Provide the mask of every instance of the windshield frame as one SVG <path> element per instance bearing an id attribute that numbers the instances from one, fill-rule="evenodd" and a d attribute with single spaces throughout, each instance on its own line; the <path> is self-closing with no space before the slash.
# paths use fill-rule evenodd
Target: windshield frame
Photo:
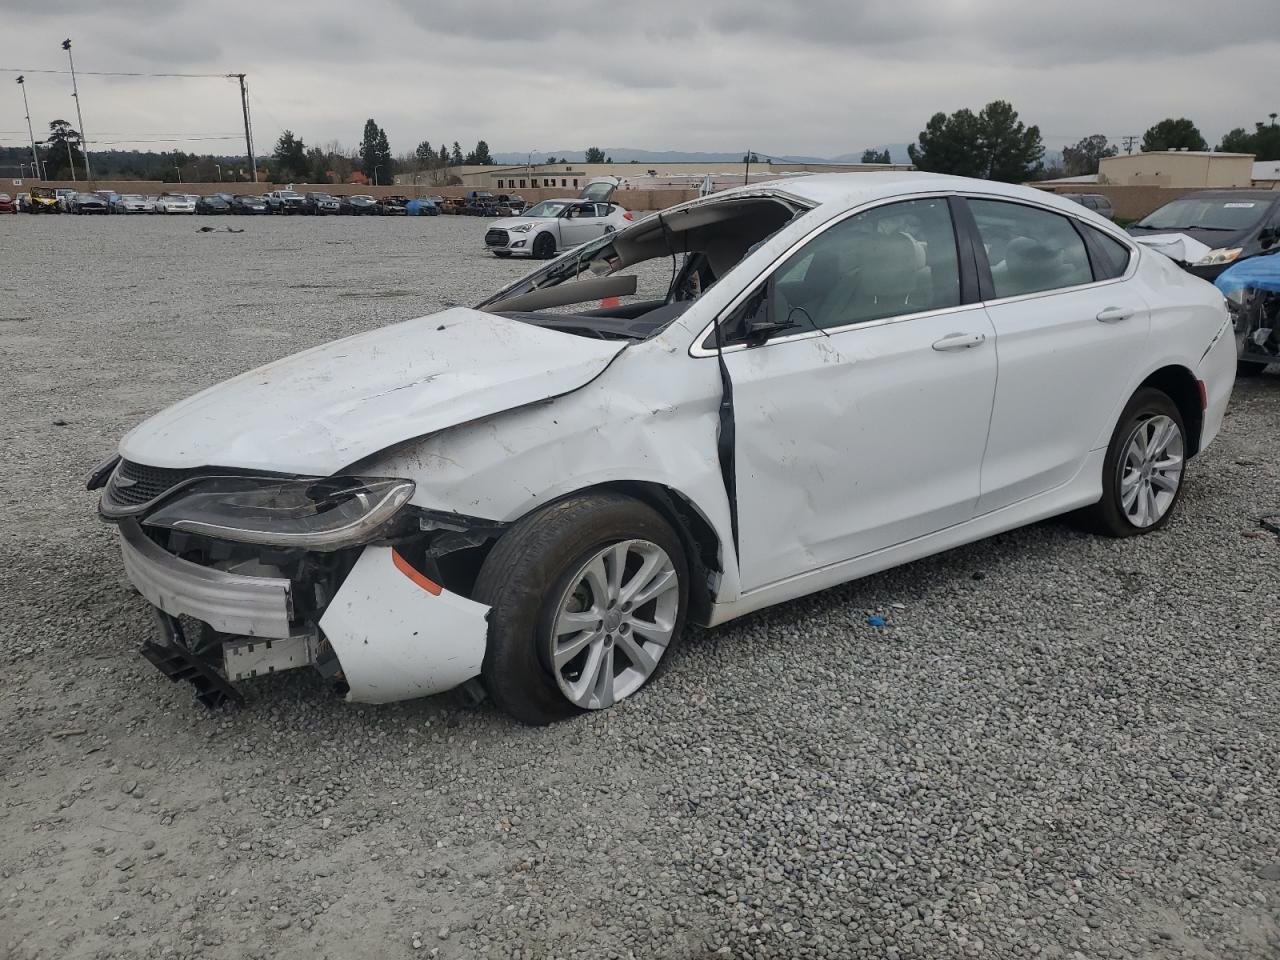
<path id="1" fill-rule="evenodd" d="M 520 214 L 521 218 L 538 219 L 559 219 L 568 208 L 578 201 L 574 200 L 545 199 L 526 209 Z M 553 204 L 560 205 L 554 214 L 542 214 L 534 212 L 541 208 Z"/>
<path id="2" fill-rule="evenodd" d="M 1265 220 L 1275 201 L 1268 198 L 1219 196 L 1213 197 L 1184 196 L 1171 200 L 1131 226 L 1143 230 L 1185 231 L 1190 230 L 1206 230 L 1218 232 L 1245 233 L 1255 229 Z M 1255 214 L 1249 222 L 1243 224 L 1213 223 L 1213 215 L 1223 213 L 1231 204 L 1246 205 Z M 1167 210 L 1179 215 L 1160 218 L 1175 221 L 1167 224 L 1154 224 L 1147 222 Z M 1199 215 L 1193 218 L 1201 222 L 1185 223 L 1180 221 L 1192 219 L 1191 212 L 1199 209 Z M 1186 216 L 1181 215 L 1182 210 L 1188 211 Z"/>

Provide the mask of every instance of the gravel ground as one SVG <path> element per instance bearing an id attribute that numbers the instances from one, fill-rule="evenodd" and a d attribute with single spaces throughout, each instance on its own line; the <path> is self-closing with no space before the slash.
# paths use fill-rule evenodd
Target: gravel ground
<path id="1" fill-rule="evenodd" d="M 479 296 L 525 268 L 481 253 L 484 220 L 0 218 L 0 429 L 5 453 L 0 495 L 0 845 L 0 953 L 15 958 L 757 957 L 1260 958 L 1280 956 L 1280 744 L 1277 575 L 1280 541 L 1258 519 L 1280 512 L 1280 376 L 1239 383 L 1223 436 L 1193 467 L 1179 514 L 1162 534 L 1123 542 L 1090 538 L 1059 522 L 1038 525 L 690 636 L 659 684 L 613 710 L 545 729 L 524 729 L 455 695 L 380 708 L 345 705 L 303 673 L 258 680 L 243 711 L 208 713 L 135 654 L 152 623 L 123 578 L 111 531 L 97 522 L 81 477 L 135 421 L 196 389 L 299 348 Z M 196 227 L 230 223 L 245 234 L 199 234 Z"/>

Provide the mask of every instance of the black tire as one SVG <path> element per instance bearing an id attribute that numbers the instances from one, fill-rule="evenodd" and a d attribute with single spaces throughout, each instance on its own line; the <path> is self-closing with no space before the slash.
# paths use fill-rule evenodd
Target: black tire
<path id="1" fill-rule="evenodd" d="M 1154 388 L 1143 388 L 1136 392 L 1122 413 L 1109 444 L 1103 467 L 1102 498 L 1095 504 L 1079 512 L 1077 518 L 1085 528 L 1103 535 L 1119 538 L 1155 532 L 1163 527 L 1173 514 L 1186 482 L 1186 452 L 1189 448 L 1186 428 L 1177 406 L 1166 393 Z M 1184 452 L 1183 470 L 1172 501 L 1159 519 L 1149 526 L 1139 526 L 1130 521 L 1122 505 L 1120 494 L 1120 467 L 1125 445 L 1140 422 L 1158 415 L 1167 416 L 1175 423 L 1181 435 Z"/>
<path id="2" fill-rule="evenodd" d="M 689 567 L 679 536 L 656 510 L 634 499 L 617 493 L 593 493 L 565 499 L 518 520 L 497 542 L 482 565 L 473 593 L 474 600 L 492 607 L 488 619 L 488 640 L 481 676 L 494 704 L 517 720 L 532 725 L 545 725 L 585 711 L 563 695 L 551 670 L 551 622 L 569 581 L 592 554 L 611 543 L 642 538 L 663 548 L 675 566 L 678 575 L 679 609 L 671 641 L 646 684 L 659 675 L 680 639 L 688 606 Z"/>
<path id="3" fill-rule="evenodd" d="M 533 243 L 532 250 L 534 258 L 544 260 L 551 259 L 555 254 L 556 248 L 555 239 L 548 233 L 544 232 L 538 234 Z"/>

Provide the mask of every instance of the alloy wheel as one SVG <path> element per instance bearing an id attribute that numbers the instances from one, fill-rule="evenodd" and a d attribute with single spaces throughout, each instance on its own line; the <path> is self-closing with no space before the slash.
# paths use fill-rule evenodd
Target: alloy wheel
<path id="1" fill-rule="evenodd" d="M 1156 415 L 1138 422 L 1124 446 L 1119 471 L 1118 486 L 1122 509 L 1128 521 L 1136 527 L 1145 528 L 1157 523 L 1167 512 L 1176 498 L 1184 466 L 1184 440 L 1178 424 L 1166 415 Z"/>
<path id="2" fill-rule="evenodd" d="M 655 671 L 674 634 L 680 608 L 679 578 L 674 564 L 664 549 L 646 540 L 628 540 L 608 545 L 591 556 L 574 574 L 556 609 L 551 629 L 550 664 L 561 692 L 574 704 L 585 709 L 603 709 L 637 691 Z"/>

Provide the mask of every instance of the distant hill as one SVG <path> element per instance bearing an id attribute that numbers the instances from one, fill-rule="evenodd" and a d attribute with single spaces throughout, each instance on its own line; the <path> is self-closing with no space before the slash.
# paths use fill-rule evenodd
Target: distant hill
<path id="1" fill-rule="evenodd" d="M 623 147 L 602 147 L 603 152 L 616 163 L 652 164 L 686 162 L 699 163 L 741 163 L 746 151 L 728 152 L 703 152 L 668 150 L 657 151 Z M 558 149 L 535 152 L 532 159 L 537 164 L 551 156 L 571 162 L 584 162 L 585 149 L 569 150 Z M 832 162 L 821 157 L 777 154 L 756 150 L 756 155 L 762 160 L 771 159 L 778 162 L 815 163 Z M 498 152 L 490 152 L 496 164 L 525 164 L 529 159 L 529 152 Z M 857 162 L 861 157 L 860 151 L 852 162 Z"/>

